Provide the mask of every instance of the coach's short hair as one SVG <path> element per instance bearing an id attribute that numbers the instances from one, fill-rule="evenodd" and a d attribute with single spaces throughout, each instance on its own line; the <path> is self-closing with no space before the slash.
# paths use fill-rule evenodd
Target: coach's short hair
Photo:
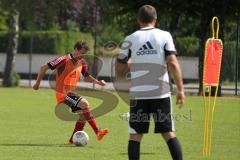
<path id="1" fill-rule="evenodd" d="M 140 7 L 138 11 L 138 15 L 137 16 L 140 21 L 140 22 L 145 23 L 150 23 L 155 19 L 157 19 L 157 15 L 156 10 L 153 6 L 149 5 L 142 5 L 144 6 Z"/>
<path id="2" fill-rule="evenodd" d="M 74 45 L 74 49 L 78 49 L 79 50 L 83 48 L 88 51 L 90 49 L 87 42 L 85 40 L 81 40 L 75 43 L 77 44 Z"/>

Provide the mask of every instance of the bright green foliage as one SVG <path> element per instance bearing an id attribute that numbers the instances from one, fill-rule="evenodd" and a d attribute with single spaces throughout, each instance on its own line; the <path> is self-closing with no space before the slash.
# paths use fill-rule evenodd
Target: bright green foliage
<path id="1" fill-rule="evenodd" d="M 3 10 L 0 8 L 0 31 L 4 31 L 8 30 L 7 21 L 9 13 L 8 12 Z"/>
<path id="2" fill-rule="evenodd" d="M 175 43 L 177 50 L 178 54 L 181 56 L 196 56 L 197 54 L 196 52 L 199 46 L 199 42 L 197 38 L 196 37 L 192 37 L 188 36 L 189 37 L 177 37 Z"/>

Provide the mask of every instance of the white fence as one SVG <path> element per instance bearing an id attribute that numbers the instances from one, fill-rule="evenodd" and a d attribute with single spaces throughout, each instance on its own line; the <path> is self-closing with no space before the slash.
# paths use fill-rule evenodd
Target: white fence
<path id="1" fill-rule="evenodd" d="M 178 57 L 179 62 L 183 73 L 183 77 L 184 79 L 188 79 L 197 80 L 198 78 L 198 58 L 196 57 Z M 27 74 L 29 73 L 29 69 L 30 59 L 28 54 L 17 54 L 14 68 L 15 72 Z M 32 56 L 32 60 L 31 64 L 32 64 L 31 70 L 32 74 L 37 74 L 41 65 L 46 63 L 56 55 L 37 54 L 33 54 Z M 110 77 L 111 75 L 111 68 L 112 58 L 102 57 L 101 58 L 102 62 L 103 60 L 103 65 L 100 71 L 99 76 L 106 77 Z M 0 56 L 0 72 L 3 72 L 5 64 L 6 54 L 1 53 Z"/>

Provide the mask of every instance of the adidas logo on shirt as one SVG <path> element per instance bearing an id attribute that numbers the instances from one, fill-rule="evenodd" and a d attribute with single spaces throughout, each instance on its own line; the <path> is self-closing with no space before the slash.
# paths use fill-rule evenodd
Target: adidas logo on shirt
<path id="1" fill-rule="evenodd" d="M 141 56 L 142 55 L 157 54 L 157 50 L 154 50 L 154 49 L 149 41 L 148 41 L 140 48 L 139 49 L 136 53 L 136 55 Z"/>

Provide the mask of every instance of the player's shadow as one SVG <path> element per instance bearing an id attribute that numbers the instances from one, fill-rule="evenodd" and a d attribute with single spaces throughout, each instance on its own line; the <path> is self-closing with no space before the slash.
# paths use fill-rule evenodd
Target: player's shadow
<path id="1" fill-rule="evenodd" d="M 161 153 L 146 152 L 141 152 L 141 155 L 157 155 Z M 124 152 L 125 153 L 120 153 L 120 155 L 128 155 L 128 153 Z"/>
<path id="2" fill-rule="evenodd" d="M 15 147 L 76 147 L 74 145 L 60 144 L 0 144 L 0 146 Z"/>

